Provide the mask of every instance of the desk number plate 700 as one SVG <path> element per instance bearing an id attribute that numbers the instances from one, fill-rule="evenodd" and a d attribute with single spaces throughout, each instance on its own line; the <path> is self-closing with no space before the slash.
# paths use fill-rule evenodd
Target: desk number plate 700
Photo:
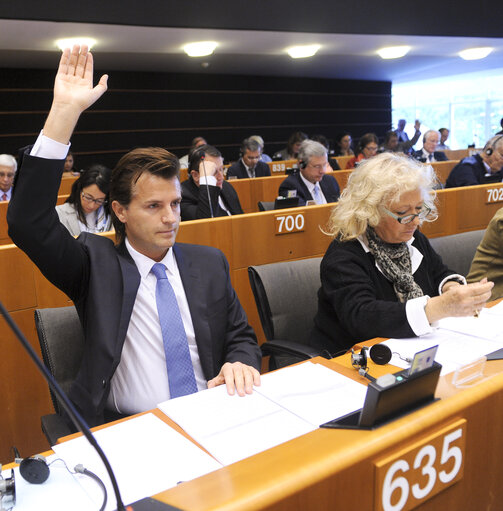
<path id="1" fill-rule="evenodd" d="M 466 419 L 460 419 L 455 422 L 408 446 L 376 462 L 375 493 L 374 509 L 380 511 L 406 511 L 411 510 L 458 481 L 463 477 L 465 447 Z"/>

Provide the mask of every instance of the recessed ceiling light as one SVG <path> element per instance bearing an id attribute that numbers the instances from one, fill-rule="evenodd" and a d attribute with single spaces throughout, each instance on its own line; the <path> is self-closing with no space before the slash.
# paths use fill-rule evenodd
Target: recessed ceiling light
<path id="1" fill-rule="evenodd" d="M 475 60 L 482 59 L 488 56 L 494 49 L 490 47 L 481 47 L 477 48 L 473 48 L 458 52 L 460 57 L 465 60 Z"/>
<path id="2" fill-rule="evenodd" d="M 89 50 L 95 45 L 97 41 L 95 39 L 87 37 L 75 37 L 71 38 L 60 39 L 56 41 L 56 44 L 61 51 L 67 48 L 71 48 L 75 45 L 87 45 Z"/>
<path id="3" fill-rule="evenodd" d="M 188 56 L 193 57 L 199 57 L 204 56 L 211 55 L 219 43 L 212 41 L 202 41 L 200 42 L 196 42 L 187 44 L 183 46 L 183 49 Z"/>
<path id="4" fill-rule="evenodd" d="M 385 47 L 377 50 L 377 52 L 381 58 L 386 59 L 391 59 L 400 58 L 406 55 L 410 51 L 411 47 L 409 46 L 394 46 L 390 47 Z"/>
<path id="5" fill-rule="evenodd" d="M 313 45 L 295 46 L 291 47 L 286 50 L 288 54 L 289 54 L 291 58 L 306 58 L 314 56 L 321 47 L 321 45 L 315 44 L 311 44 Z"/>

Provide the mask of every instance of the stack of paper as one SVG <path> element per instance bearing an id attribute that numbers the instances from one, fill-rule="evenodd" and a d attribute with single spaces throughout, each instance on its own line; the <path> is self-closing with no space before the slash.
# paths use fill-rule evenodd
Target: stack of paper
<path id="1" fill-rule="evenodd" d="M 225 466 L 280 444 L 318 428 L 320 424 L 361 408 L 366 394 L 366 387 L 321 365 L 309 363 L 287 368 L 262 376 L 261 386 L 255 387 L 253 393 L 244 397 L 227 395 L 225 385 L 161 403 L 158 407 L 180 426 Z"/>

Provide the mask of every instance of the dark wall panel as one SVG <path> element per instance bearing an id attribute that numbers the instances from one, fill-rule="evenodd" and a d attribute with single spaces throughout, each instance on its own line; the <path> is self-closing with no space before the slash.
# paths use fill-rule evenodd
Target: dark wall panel
<path id="1" fill-rule="evenodd" d="M 193 137 L 201 135 L 220 149 L 228 161 L 237 158 L 240 141 L 249 135 L 260 134 L 266 140 L 266 152 L 271 154 L 282 148 L 292 131 L 301 130 L 311 135 L 322 133 L 332 140 L 339 131 L 349 130 L 355 139 L 370 130 L 382 137 L 391 124 L 391 86 L 390 82 L 292 78 L 194 75 L 180 74 L 114 72 L 110 79 L 110 88 L 91 110 L 83 114 L 72 139 L 72 150 L 75 154 L 78 167 L 82 168 L 99 161 L 112 167 L 122 154 L 134 147 L 152 145 L 167 147 L 180 156 L 186 153 Z M 18 148 L 33 142 L 42 126 L 51 102 L 51 91 L 54 75 L 53 71 L 3 69 L 0 96 L 0 152 L 16 153 Z"/>

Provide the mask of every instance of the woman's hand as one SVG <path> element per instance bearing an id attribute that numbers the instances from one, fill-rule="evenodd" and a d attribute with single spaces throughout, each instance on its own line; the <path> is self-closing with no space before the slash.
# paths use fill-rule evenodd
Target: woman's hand
<path id="1" fill-rule="evenodd" d="M 491 293 L 494 283 L 489 281 L 485 278 L 478 283 L 474 283 L 466 285 L 456 285 L 444 286 L 442 295 L 429 299 L 424 310 L 430 324 L 445 317 L 457 317 L 477 315 L 480 310 L 485 306 L 486 302 L 490 299 Z"/>

